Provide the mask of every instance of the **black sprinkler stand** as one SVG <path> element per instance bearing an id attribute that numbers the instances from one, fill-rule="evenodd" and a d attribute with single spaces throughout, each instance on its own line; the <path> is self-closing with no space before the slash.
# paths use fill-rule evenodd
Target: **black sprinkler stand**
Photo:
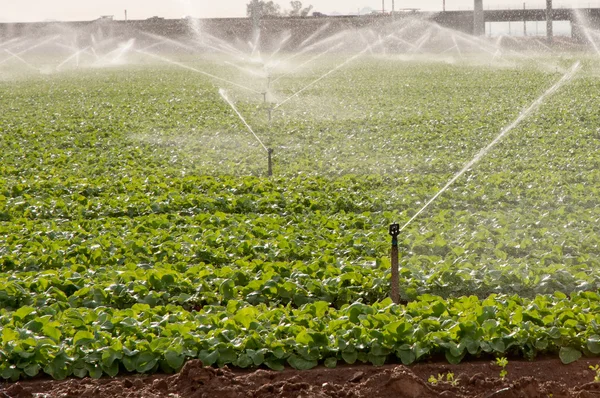
<path id="1" fill-rule="evenodd" d="M 399 288 L 399 265 L 398 242 L 398 237 L 400 233 L 400 225 L 396 223 L 390 225 L 389 229 L 389 233 L 392 237 L 391 258 L 391 291 L 390 296 L 395 304 L 399 304 L 400 299 Z"/>

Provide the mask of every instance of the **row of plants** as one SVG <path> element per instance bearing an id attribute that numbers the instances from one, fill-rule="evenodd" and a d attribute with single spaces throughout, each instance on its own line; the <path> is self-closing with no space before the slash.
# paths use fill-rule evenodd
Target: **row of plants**
<path id="1" fill-rule="evenodd" d="M 309 369 L 321 364 L 333 368 L 339 363 L 361 362 L 382 365 L 390 360 L 407 364 L 444 354 L 450 363 L 458 363 L 467 357 L 522 355 L 530 359 L 541 353 L 558 353 L 564 363 L 570 363 L 585 355 L 600 355 L 600 296 L 596 293 L 581 293 L 568 297 L 562 294 L 525 299 L 515 296 L 491 296 L 483 300 L 471 296 L 444 300 L 435 296 L 423 296 L 405 306 L 395 305 L 388 299 L 370 306 L 358 302 L 335 309 L 326 302 L 309 303 L 298 308 L 251 305 L 242 301 L 231 300 L 224 306 L 208 306 L 198 311 L 190 312 L 173 305 L 152 307 L 141 303 L 122 310 L 107 308 L 64 308 L 58 303 L 40 307 L 23 306 L 16 311 L 1 310 L 0 375 L 6 379 L 16 380 L 24 376 L 32 377 L 43 371 L 55 378 L 115 376 L 120 371 L 146 373 L 159 370 L 169 372 L 178 371 L 187 359 L 198 358 L 206 365 L 246 367 L 264 366 L 278 370 L 288 365 L 298 369 Z"/>

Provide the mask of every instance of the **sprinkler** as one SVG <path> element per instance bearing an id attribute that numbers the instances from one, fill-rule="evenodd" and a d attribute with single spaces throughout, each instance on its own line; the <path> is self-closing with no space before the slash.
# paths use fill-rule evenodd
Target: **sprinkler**
<path id="1" fill-rule="evenodd" d="M 389 226 L 389 233 L 392 237 L 391 260 L 391 298 L 395 304 L 399 304 L 399 266 L 398 243 L 398 237 L 400 233 L 400 225 L 396 223 Z"/>
<path id="2" fill-rule="evenodd" d="M 272 168 L 272 158 L 273 150 L 274 149 L 270 148 L 267 150 L 268 154 L 268 176 L 271 177 L 272 177 L 273 173 Z"/>

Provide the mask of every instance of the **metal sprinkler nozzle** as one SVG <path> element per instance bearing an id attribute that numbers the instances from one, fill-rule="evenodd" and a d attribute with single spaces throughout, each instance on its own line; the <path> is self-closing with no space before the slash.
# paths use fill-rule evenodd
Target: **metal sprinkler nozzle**
<path id="1" fill-rule="evenodd" d="M 398 237 L 400 233 L 400 225 L 396 223 L 390 225 L 389 229 L 389 233 L 392 237 L 391 260 L 391 292 L 390 296 L 395 304 L 399 304 L 400 297 L 399 290 L 399 270 L 398 241 Z"/>
<path id="2" fill-rule="evenodd" d="M 392 237 L 392 244 L 396 246 L 398 245 L 398 241 L 397 239 L 400 233 L 400 225 L 396 223 L 392 224 L 391 224 L 389 228 L 389 233 Z"/>

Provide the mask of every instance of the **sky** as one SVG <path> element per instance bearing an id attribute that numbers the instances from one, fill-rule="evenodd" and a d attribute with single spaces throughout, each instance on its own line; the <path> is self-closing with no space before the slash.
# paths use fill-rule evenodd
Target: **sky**
<path id="1" fill-rule="evenodd" d="M 76 20 L 93 20 L 103 15 L 113 15 L 115 19 L 124 19 L 124 10 L 127 9 L 129 19 L 143 19 L 154 16 L 169 18 L 181 18 L 187 16 L 199 18 L 245 17 L 247 0 L 89 0 L 0 0 L 0 22 L 29 22 L 51 20 L 71 21 Z M 344 14 L 355 13 L 367 7 L 378 10 L 382 9 L 382 0 L 303 0 L 304 5 L 313 5 L 313 10 L 328 14 L 335 11 Z M 443 0 L 395 0 L 395 8 L 418 8 L 422 10 L 441 10 Z M 600 7 L 600 0 L 554 0 L 554 7 Z M 496 9 L 501 8 L 523 8 L 523 1 L 507 0 L 484 0 L 484 8 Z M 446 0 L 446 10 L 464 10 L 473 8 L 473 0 Z M 546 0 L 525 0 L 528 8 L 543 8 Z M 289 1 L 274 0 L 284 8 L 289 8 Z M 387 11 L 391 8 L 392 0 L 383 0 Z"/>

